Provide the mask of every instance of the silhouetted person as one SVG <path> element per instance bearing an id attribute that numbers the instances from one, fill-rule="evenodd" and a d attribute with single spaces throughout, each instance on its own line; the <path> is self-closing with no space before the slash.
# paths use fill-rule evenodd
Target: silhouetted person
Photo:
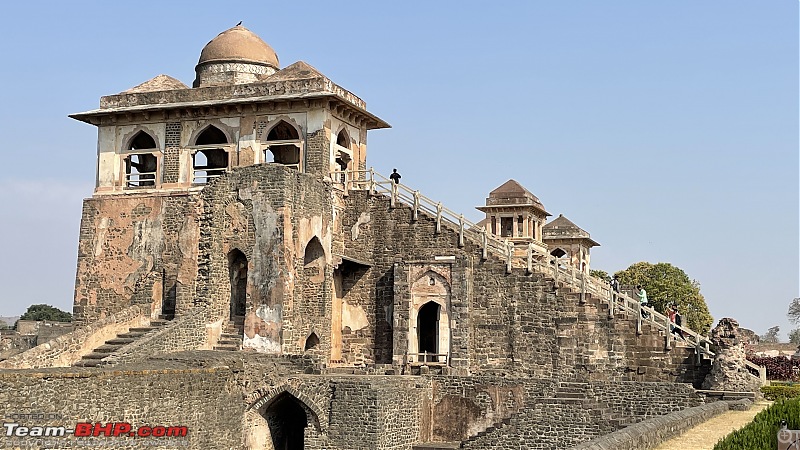
<path id="1" fill-rule="evenodd" d="M 392 180 L 395 184 L 399 184 L 399 179 L 400 181 L 401 176 L 397 171 L 397 169 L 393 169 L 393 173 L 389 176 L 390 180 Z"/>

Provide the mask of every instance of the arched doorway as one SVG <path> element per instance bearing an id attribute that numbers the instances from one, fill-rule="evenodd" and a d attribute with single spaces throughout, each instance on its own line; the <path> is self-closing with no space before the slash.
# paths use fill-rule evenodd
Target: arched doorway
<path id="1" fill-rule="evenodd" d="M 419 309 L 417 319 L 418 349 L 419 353 L 430 353 L 435 355 L 439 353 L 439 333 L 440 305 L 435 302 L 428 302 Z M 425 357 L 420 355 L 420 361 L 431 362 L 436 362 L 438 357 L 434 356 Z"/>
<path id="2" fill-rule="evenodd" d="M 287 392 L 284 392 L 275 399 L 266 410 L 264 414 L 268 424 L 274 450 L 304 450 L 304 435 L 305 429 L 308 425 L 308 416 L 305 409 L 298 399 Z"/>
<path id="3" fill-rule="evenodd" d="M 244 317 L 246 310 L 248 261 L 246 257 L 239 249 L 234 249 L 228 255 L 230 286 L 231 295 L 230 296 L 230 315 L 232 320 L 238 317 Z"/>

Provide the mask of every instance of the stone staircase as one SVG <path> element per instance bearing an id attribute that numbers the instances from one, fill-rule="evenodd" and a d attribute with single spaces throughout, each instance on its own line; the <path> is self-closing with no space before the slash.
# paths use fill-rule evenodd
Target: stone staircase
<path id="1" fill-rule="evenodd" d="M 80 367 L 98 367 L 104 365 L 104 359 L 111 355 L 123 347 L 134 342 L 138 339 L 160 328 L 170 321 L 163 316 L 159 316 L 159 319 L 151 319 L 149 325 L 145 327 L 132 327 L 126 332 L 118 334 L 115 338 L 108 340 L 102 345 L 96 348 L 90 353 L 84 356 L 73 365 Z"/>
<path id="2" fill-rule="evenodd" d="M 223 351 L 237 351 L 241 350 L 243 341 L 244 317 L 237 317 L 227 321 L 224 326 L 217 345 L 213 347 L 214 350 Z"/>

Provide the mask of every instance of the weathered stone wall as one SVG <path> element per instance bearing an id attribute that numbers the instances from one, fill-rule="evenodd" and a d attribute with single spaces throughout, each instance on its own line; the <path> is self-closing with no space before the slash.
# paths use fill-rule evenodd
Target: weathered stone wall
<path id="1" fill-rule="evenodd" d="M 279 165 L 270 164 L 237 169 L 213 182 L 202 191 L 204 209 L 200 228 L 199 273 L 197 299 L 208 309 L 211 319 L 230 316 L 231 290 L 228 255 L 234 250 L 242 252 L 248 260 L 247 289 L 244 346 L 270 353 L 303 353 L 306 340 L 313 331 L 323 344 L 315 352 L 328 352 L 330 340 L 330 305 L 332 294 L 332 214 L 330 186 L 313 177 Z M 324 258 L 314 267 L 305 268 L 305 249 L 315 237 L 324 249 Z"/>
<path id="2" fill-rule="evenodd" d="M 189 195 L 166 196 L 134 195 L 102 196 L 84 200 L 78 251 L 78 259 L 73 313 L 76 326 L 104 318 L 133 304 L 147 305 L 147 316 L 157 316 L 163 312 L 163 305 L 186 304 L 194 295 L 194 282 L 197 275 L 196 256 L 198 229 L 193 197 Z"/>
<path id="3" fill-rule="evenodd" d="M 410 274 L 421 268 L 449 265 L 451 277 L 450 344 L 451 367 L 475 373 L 518 373 L 547 379 L 584 380 L 606 379 L 647 381 L 666 380 L 696 383 L 708 367 L 696 367 L 691 355 L 693 350 L 682 347 L 665 348 L 665 338 L 646 324 L 643 335 L 637 335 L 634 318 L 619 315 L 609 320 L 607 306 L 588 294 L 582 304 L 578 293 L 573 293 L 540 274 L 527 274 L 520 268 L 506 275 L 505 262 L 492 255 L 482 261 L 479 243 L 467 239 L 463 247 L 458 247 L 457 229 L 445 222 L 436 233 L 434 219 L 421 211 L 416 222 L 409 207 L 402 205 L 391 209 L 388 197 L 367 195 L 365 191 L 354 191 L 347 197 L 344 217 L 342 221 L 345 256 L 366 261 L 371 265 L 361 279 L 368 288 L 367 298 L 375 298 L 371 311 L 365 310 L 370 327 L 363 331 L 363 336 L 374 343 L 375 363 L 389 362 L 388 355 L 392 355 L 394 364 L 401 365 L 407 360 L 412 280 Z"/>
<path id="4" fill-rule="evenodd" d="M 71 429 L 79 422 L 128 422 L 134 426 L 186 426 L 188 431 L 184 446 L 171 448 L 229 449 L 241 447 L 241 419 L 244 407 L 239 396 L 230 390 L 230 370 L 226 368 L 188 368 L 174 369 L 167 366 L 111 372 L 88 370 L 56 369 L 0 372 L 0 403 L 4 417 L 10 417 L 15 414 L 44 414 L 49 420 L 19 420 L 21 426 L 66 426 Z M 126 448 L 148 448 L 169 447 L 169 443 L 182 440 L 173 438 L 158 438 L 99 437 L 91 439 L 93 444 L 82 447 L 116 447 L 124 440 Z M 3 445 L 13 449 L 16 440 L 4 436 Z M 74 436 L 51 441 L 66 440 L 75 441 Z M 76 441 L 72 448 L 81 448 Z M 46 447 L 61 447 L 58 443 Z M 23 449 L 33 447 L 20 444 Z"/>
<path id="5" fill-rule="evenodd" d="M 525 395 L 524 407 L 507 421 L 485 433 L 480 433 L 465 441 L 462 449 L 559 449 L 568 448 L 644 420 L 700 405 L 704 402 L 688 385 L 669 383 L 614 382 L 589 383 L 581 387 L 571 386 L 567 394 L 565 385 L 554 386 L 556 390 L 542 389 L 542 384 L 523 382 Z"/>
<path id="6" fill-rule="evenodd" d="M 69 333 L 64 334 L 0 362 L 0 369 L 16 369 L 70 366 L 97 347 L 101 346 L 106 340 L 114 338 L 120 333 L 126 332 L 132 327 L 147 325 L 150 317 L 144 314 L 149 312 L 149 308 L 138 305 L 134 305 L 79 328 Z"/>
<path id="7" fill-rule="evenodd" d="M 604 450 L 608 449 L 623 450 L 635 450 L 645 448 L 652 448 L 687 431 L 695 426 L 707 421 L 716 416 L 729 410 L 729 403 L 721 401 L 673 412 L 663 416 L 655 417 L 573 447 L 571 450 Z"/>

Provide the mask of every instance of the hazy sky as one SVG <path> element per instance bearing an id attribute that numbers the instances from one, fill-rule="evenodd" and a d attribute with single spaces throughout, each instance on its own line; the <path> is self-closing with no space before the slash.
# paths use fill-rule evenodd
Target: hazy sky
<path id="1" fill-rule="evenodd" d="M 71 310 L 81 201 L 93 193 L 97 128 L 67 118 L 67 114 L 97 108 L 100 96 L 118 93 L 163 72 L 191 85 L 199 52 L 211 38 L 240 21 L 276 49 L 283 67 L 302 59 L 365 100 L 369 109 L 394 127 L 370 133 L 368 163 L 384 174 L 398 167 L 404 182 L 476 221 L 482 217 L 475 209 L 491 190 L 512 177 L 531 190 L 556 217 L 561 212 L 603 244 L 592 251 L 592 267 L 612 272 L 638 261 L 671 262 L 699 281 L 714 318 L 731 317 L 760 333 L 776 323 L 787 332 L 786 308 L 798 292 L 798 2 L 793 0 L 548 1 L 516 2 L 264 2 L 126 2 L 8 2 L 0 19 L 0 126 L 3 169 L 0 173 L 0 250 L 0 315 L 17 315 L 33 303 L 47 303 Z"/>

